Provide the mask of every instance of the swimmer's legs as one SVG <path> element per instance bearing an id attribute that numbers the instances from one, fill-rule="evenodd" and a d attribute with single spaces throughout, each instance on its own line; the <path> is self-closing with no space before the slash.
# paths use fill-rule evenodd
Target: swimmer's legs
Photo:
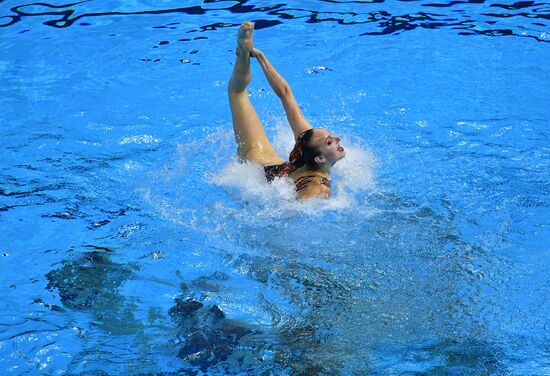
<path id="1" fill-rule="evenodd" d="M 283 163 L 283 161 L 274 151 L 269 141 L 257 114 L 250 100 L 246 89 L 251 79 L 250 58 L 250 54 L 253 48 L 253 29 L 254 25 L 250 22 L 245 22 L 240 27 L 237 38 L 237 56 L 233 72 L 229 81 L 228 88 L 229 100 L 232 113 L 233 126 L 237 145 L 237 149 L 239 157 L 244 160 L 252 160 L 260 163 L 264 165 L 273 165 Z"/>
<path id="2" fill-rule="evenodd" d="M 253 48 L 253 29 L 254 25 L 250 22 L 244 22 L 239 29 L 237 37 L 237 57 L 232 75 L 229 82 L 229 92 L 240 93 L 245 91 L 251 79 L 250 58 L 250 53 Z"/>

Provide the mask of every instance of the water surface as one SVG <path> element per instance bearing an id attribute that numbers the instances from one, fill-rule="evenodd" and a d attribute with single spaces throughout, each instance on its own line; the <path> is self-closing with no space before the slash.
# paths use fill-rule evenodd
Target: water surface
<path id="1" fill-rule="evenodd" d="M 467 375 L 550 375 L 548 320 L 550 315 L 548 190 L 550 97 L 548 30 L 550 6 L 547 2 L 451 1 L 298 1 L 274 4 L 262 1 L 188 1 L 180 2 L 0 2 L 0 150 L 0 280 L 2 291 L 0 322 L 0 368 L 4 374 L 136 374 L 395 375 L 438 374 Z M 233 65 L 236 28 L 246 19 L 256 22 L 256 42 L 288 80 L 312 125 L 328 127 L 343 138 L 349 156 L 334 169 L 335 194 L 329 201 L 297 203 L 287 182 L 267 185 L 258 166 L 237 163 L 225 88 Z M 293 144 L 281 106 L 256 65 L 250 95 L 277 150 L 285 157 Z"/>

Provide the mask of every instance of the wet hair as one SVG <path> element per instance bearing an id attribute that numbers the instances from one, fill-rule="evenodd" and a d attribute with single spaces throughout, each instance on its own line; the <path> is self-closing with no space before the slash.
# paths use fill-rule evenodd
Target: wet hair
<path id="1" fill-rule="evenodd" d="M 310 130 L 305 131 L 301 141 L 302 141 L 302 159 L 305 165 L 312 169 L 316 170 L 320 168 L 318 164 L 315 160 L 315 156 L 316 157 L 322 154 L 317 148 L 310 145 L 310 141 L 313 135 L 313 129 L 308 129 Z"/>
<path id="2" fill-rule="evenodd" d="M 290 155 L 290 160 L 293 165 L 298 168 L 304 165 L 313 170 L 318 170 L 320 167 L 316 161 L 315 163 L 315 157 L 321 155 L 318 149 L 310 145 L 311 137 L 312 139 L 314 128 L 307 130 L 299 135 L 296 143 Z"/>

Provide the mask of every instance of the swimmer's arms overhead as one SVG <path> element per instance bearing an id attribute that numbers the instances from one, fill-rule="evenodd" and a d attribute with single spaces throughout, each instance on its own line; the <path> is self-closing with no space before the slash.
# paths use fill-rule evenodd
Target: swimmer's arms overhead
<path id="1" fill-rule="evenodd" d="M 294 96 L 290 86 L 272 65 L 263 53 L 256 48 L 253 48 L 251 52 L 251 56 L 256 58 L 260 65 L 270 85 L 283 104 L 289 124 L 290 124 L 294 134 L 295 140 L 297 140 L 298 136 L 312 127 L 311 125 L 303 115 Z"/>

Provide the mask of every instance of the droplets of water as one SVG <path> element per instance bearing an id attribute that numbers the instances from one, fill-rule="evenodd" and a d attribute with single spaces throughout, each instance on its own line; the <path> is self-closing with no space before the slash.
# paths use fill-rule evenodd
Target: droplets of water
<path id="1" fill-rule="evenodd" d="M 223 169 L 213 176 L 212 183 L 230 189 L 244 200 L 252 200 L 256 199 L 264 203 L 273 202 L 278 202 L 277 206 L 286 203 L 294 203 L 296 197 L 292 183 L 288 178 L 276 178 L 272 184 L 267 184 L 262 166 L 253 162 L 242 163 L 236 162 L 232 162 L 223 168 Z"/>
<path id="2" fill-rule="evenodd" d="M 353 144 L 349 146 L 345 146 L 346 150 L 346 157 L 337 163 L 333 168 L 336 182 L 341 185 L 343 189 L 352 192 L 356 192 L 372 190 L 376 189 L 375 173 L 375 169 L 377 162 L 373 153 L 369 150 Z"/>
<path id="3" fill-rule="evenodd" d="M 371 152 L 355 145 L 346 147 L 347 155 L 345 159 L 337 163 L 333 169 L 333 195 L 327 199 L 314 199 L 298 202 L 293 183 L 290 178 L 279 178 L 271 183 L 266 182 L 262 166 L 252 162 L 246 163 L 233 162 L 227 165 L 212 177 L 213 183 L 227 190 L 236 199 L 254 206 L 256 211 L 254 217 L 276 218 L 294 214 L 303 213 L 314 215 L 320 211 L 349 209 L 360 200 L 360 192 L 375 189 L 374 169 L 375 159 Z"/>

